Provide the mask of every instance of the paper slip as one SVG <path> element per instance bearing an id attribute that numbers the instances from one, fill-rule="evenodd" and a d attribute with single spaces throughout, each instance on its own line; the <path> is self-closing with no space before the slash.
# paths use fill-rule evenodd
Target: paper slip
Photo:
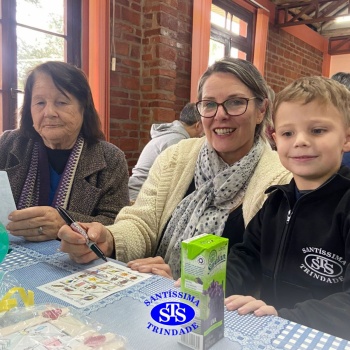
<path id="1" fill-rule="evenodd" d="M 6 171 L 0 171 L 0 197 L 1 201 L 0 210 L 0 222 L 5 226 L 9 223 L 8 216 L 12 211 L 16 210 L 16 207 L 12 192 L 9 181 L 8 176 Z"/>
<path id="2" fill-rule="evenodd" d="M 60 299 L 69 303 L 78 308 L 85 307 L 108 296 L 133 285 L 141 281 L 148 279 L 152 275 L 140 273 L 129 268 L 109 261 L 108 262 L 89 269 L 83 270 L 79 272 L 37 287 L 41 290 Z"/>

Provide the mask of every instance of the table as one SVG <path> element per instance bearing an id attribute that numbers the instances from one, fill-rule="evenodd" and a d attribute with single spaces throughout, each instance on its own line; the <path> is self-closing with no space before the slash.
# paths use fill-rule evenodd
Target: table
<path id="1" fill-rule="evenodd" d="M 190 349 L 178 343 L 178 336 L 167 336 L 156 334 L 147 329 L 148 322 L 152 320 L 149 313 L 150 309 L 142 302 L 151 295 L 173 289 L 173 281 L 157 276 L 152 277 L 133 286 L 112 295 L 87 307 L 78 309 L 82 314 L 99 322 L 102 326 L 101 332 L 112 332 L 126 337 L 129 350 L 151 349 L 156 350 Z M 259 318 L 252 315 L 241 316 L 234 312 L 225 312 L 225 336 L 210 349 L 215 350 L 229 349 L 236 350 L 255 350 L 259 349 L 274 350 L 278 349 L 313 350 L 329 349 L 334 350 L 350 350 L 350 342 L 312 329 L 278 317 L 268 316 Z M 85 265 L 80 265 L 72 262 L 66 254 L 59 251 L 59 241 L 53 241 L 37 243 L 27 242 L 19 238 L 11 236 L 11 246 L 13 250 L 0 265 L 0 270 L 6 271 L 25 288 L 35 291 L 35 303 L 54 303 L 74 307 L 69 304 L 36 288 L 41 285 L 102 263 L 101 259 Z"/>

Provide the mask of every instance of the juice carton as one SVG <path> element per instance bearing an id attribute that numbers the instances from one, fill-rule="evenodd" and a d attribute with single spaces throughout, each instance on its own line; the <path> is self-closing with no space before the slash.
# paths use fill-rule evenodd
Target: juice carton
<path id="1" fill-rule="evenodd" d="M 184 344 L 194 349 L 203 350 L 209 349 L 211 346 L 224 336 L 224 295 L 226 279 L 226 267 L 228 244 L 228 239 L 210 234 L 202 234 L 182 242 L 181 251 L 181 291 L 189 294 L 200 301 L 196 313 L 195 320 L 198 326 L 197 329 L 181 337 L 180 343 Z"/>

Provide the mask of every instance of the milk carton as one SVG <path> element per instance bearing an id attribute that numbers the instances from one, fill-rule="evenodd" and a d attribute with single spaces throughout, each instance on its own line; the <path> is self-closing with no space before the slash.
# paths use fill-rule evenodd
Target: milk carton
<path id="1" fill-rule="evenodd" d="M 193 349 L 202 350 L 208 349 L 215 343 L 224 336 L 224 296 L 226 277 L 226 267 L 228 244 L 228 239 L 210 234 L 203 234 L 183 241 L 181 249 L 181 291 L 190 294 L 200 301 L 196 313 L 195 320 L 198 326 L 196 330 L 181 337 L 180 343 L 187 345 Z"/>

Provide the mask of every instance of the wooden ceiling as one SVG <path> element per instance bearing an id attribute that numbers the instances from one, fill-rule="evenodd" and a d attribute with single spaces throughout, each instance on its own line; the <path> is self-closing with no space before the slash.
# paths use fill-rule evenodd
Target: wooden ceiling
<path id="1" fill-rule="evenodd" d="M 283 27 L 301 25 L 306 25 L 316 31 L 321 35 L 329 39 L 329 45 L 328 52 L 333 55 L 340 54 L 346 54 L 350 53 L 350 20 L 341 22 L 338 22 L 340 18 L 344 19 L 344 16 L 350 16 L 350 7 L 349 0 L 269 0 L 276 5 L 276 10 L 275 25 L 279 27 Z"/>

